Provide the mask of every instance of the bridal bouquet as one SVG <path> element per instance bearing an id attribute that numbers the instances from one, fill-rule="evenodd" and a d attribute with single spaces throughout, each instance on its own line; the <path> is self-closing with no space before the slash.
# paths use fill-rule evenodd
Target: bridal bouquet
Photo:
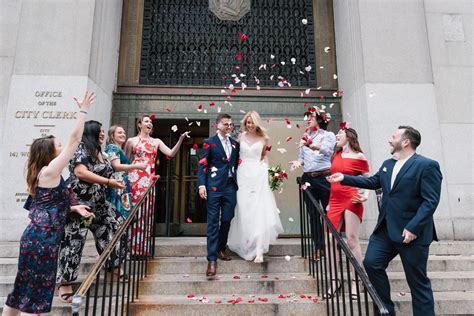
<path id="1" fill-rule="evenodd" d="M 272 191 L 279 190 L 280 190 L 281 187 L 283 183 L 284 179 L 288 179 L 288 173 L 284 170 L 281 168 L 281 164 L 276 166 L 271 167 L 268 169 L 269 179 L 269 185 Z"/>

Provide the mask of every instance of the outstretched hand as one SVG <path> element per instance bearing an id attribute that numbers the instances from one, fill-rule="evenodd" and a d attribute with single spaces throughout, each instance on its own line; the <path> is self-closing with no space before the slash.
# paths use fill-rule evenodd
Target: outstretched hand
<path id="1" fill-rule="evenodd" d="M 80 101 L 76 98 L 74 98 L 74 100 L 80 109 L 83 110 L 87 111 L 93 103 L 94 103 L 96 98 L 96 94 L 93 92 L 86 91 L 84 98 Z"/>
<path id="2" fill-rule="evenodd" d="M 326 180 L 331 183 L 334 183 L 343 181 L 344 177 L 345 176 L 341 173 L 335 173 L 331 175 L 327 177 L 326 176 Z"/>
<path id="3" fill-rule="evenodd" d="M 293 171 L 301 167 L 302 165 L 302 163 L 300 161 L 296 160 L 295 161 L 291 161 L 289 162 L 290 166 L 290 170 Z"/>
<path id="4" fill-rule="evenodd" d="M 190 138 L 189 133 L 190 135 L 191 131 L 187 131 L 185 132 L 180 135 L 180 139 L 184 139 L 186 136 L 186 138 Z"/>
<path id="5" fill-rule="evenodd" d="M 365 196 L 358 193 L 357 194 L 351 197 L 352 204 L 353 203 L 355 204 L 362 203 L 368 200 L 369 199 Z"/>
<path id="6" fill-rule="evenodd" d="M 89 212 L 90 208 L 89 206 L 83 205 L 73 205 L 75 206 L 71 206 L 71 211 L 77 212 L 80 215 L 85 218 L 87 218 L 93 215 L 93 213 Z"/>

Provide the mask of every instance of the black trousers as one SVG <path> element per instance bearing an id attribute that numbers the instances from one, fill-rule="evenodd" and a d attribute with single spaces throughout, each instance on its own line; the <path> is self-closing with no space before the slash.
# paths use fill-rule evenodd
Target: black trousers
<path id="1" fill-rule="evenodd" d="M 304 183 L 308 182 L 310 185 L 306 190 L 310 191 L 317 202 L 319 202 L 325 213 L 326 209 L 329 202 L 330 188 L 330 183 L 326 179 L 326 175 L 321 175 L 317 177 L 312 177 L 303 175 L 302 179 Z M 323 228 L 322 221 L 317 211 L 311 202 L 311 201 L 305 199 L 306 206 L 310 217 L 311 232 L 313 239 L 314 244 L 316 249 L 324 249 L 324 241 Z"/>

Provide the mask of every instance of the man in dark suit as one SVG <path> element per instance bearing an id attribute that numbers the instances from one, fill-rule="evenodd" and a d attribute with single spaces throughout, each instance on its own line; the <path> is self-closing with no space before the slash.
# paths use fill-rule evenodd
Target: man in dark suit
<path id="1" fill-rule="evenodd" d="M 229 136 L 233 129 L 233 125 L 231 116 L 227 114 L 220 114 L 217 118 L 216 122 L 217 126 L 217 134 L 205 140 L 201 152 L 198 173 L 198 178 L 199 194 L 202 199 L 207 199 L 207 254 L 208 265 L 206 273 L 206 277 L 215 277 L 217 269 L 217 257 L 221 260 L 228 261 L 232 259 L 225 253 L 227 246 L 227 240 L 231 221 L 234 216 L 234 209 L 236 205 L 236 192 L 238 188 L 236 180 L 236 170 L 238 166 L 239 154 L 239 144 Z"/>
<path id="2" fill-rule="evenodd" d="M 388 264 L 399 253 L 403 265 L 407 281 L 411 291 L 413 314 L 421 316 L 434 315 L 434 301 L 431 285 L 426 269 L 429 252 L 429 247 L 432 241 L 437 239 L 433 216 L 439 202 L 442 178 L 438 162 L 416 154 L 416 149 L 421 141 L 421 135 L 417 130 L 409 126 L 400 126 L 389 141 L 394 158 L 386 160 L 375 175 L 368 178 L 348 176 L 338 173 L 329 177 L 329 182 L 341 182 L 346 185 L 375 190 L 381 188 L 383 192 L 382 203 L 376 226 L 370 238 L 364 261 L 364 266 L 371 281 L 391 315 L 395 314 L 393 301 L 390 296 L 390 286 L 386 271 Z"/>

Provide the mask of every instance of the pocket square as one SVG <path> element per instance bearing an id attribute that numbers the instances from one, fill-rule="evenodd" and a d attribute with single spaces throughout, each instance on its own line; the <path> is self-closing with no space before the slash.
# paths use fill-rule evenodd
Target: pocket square
<path id="1" fill-rule="evenodd" d="M 382 171 L 385 172 L 387 172 L 387 168 L 385 167 L 383 167 Z"/>

